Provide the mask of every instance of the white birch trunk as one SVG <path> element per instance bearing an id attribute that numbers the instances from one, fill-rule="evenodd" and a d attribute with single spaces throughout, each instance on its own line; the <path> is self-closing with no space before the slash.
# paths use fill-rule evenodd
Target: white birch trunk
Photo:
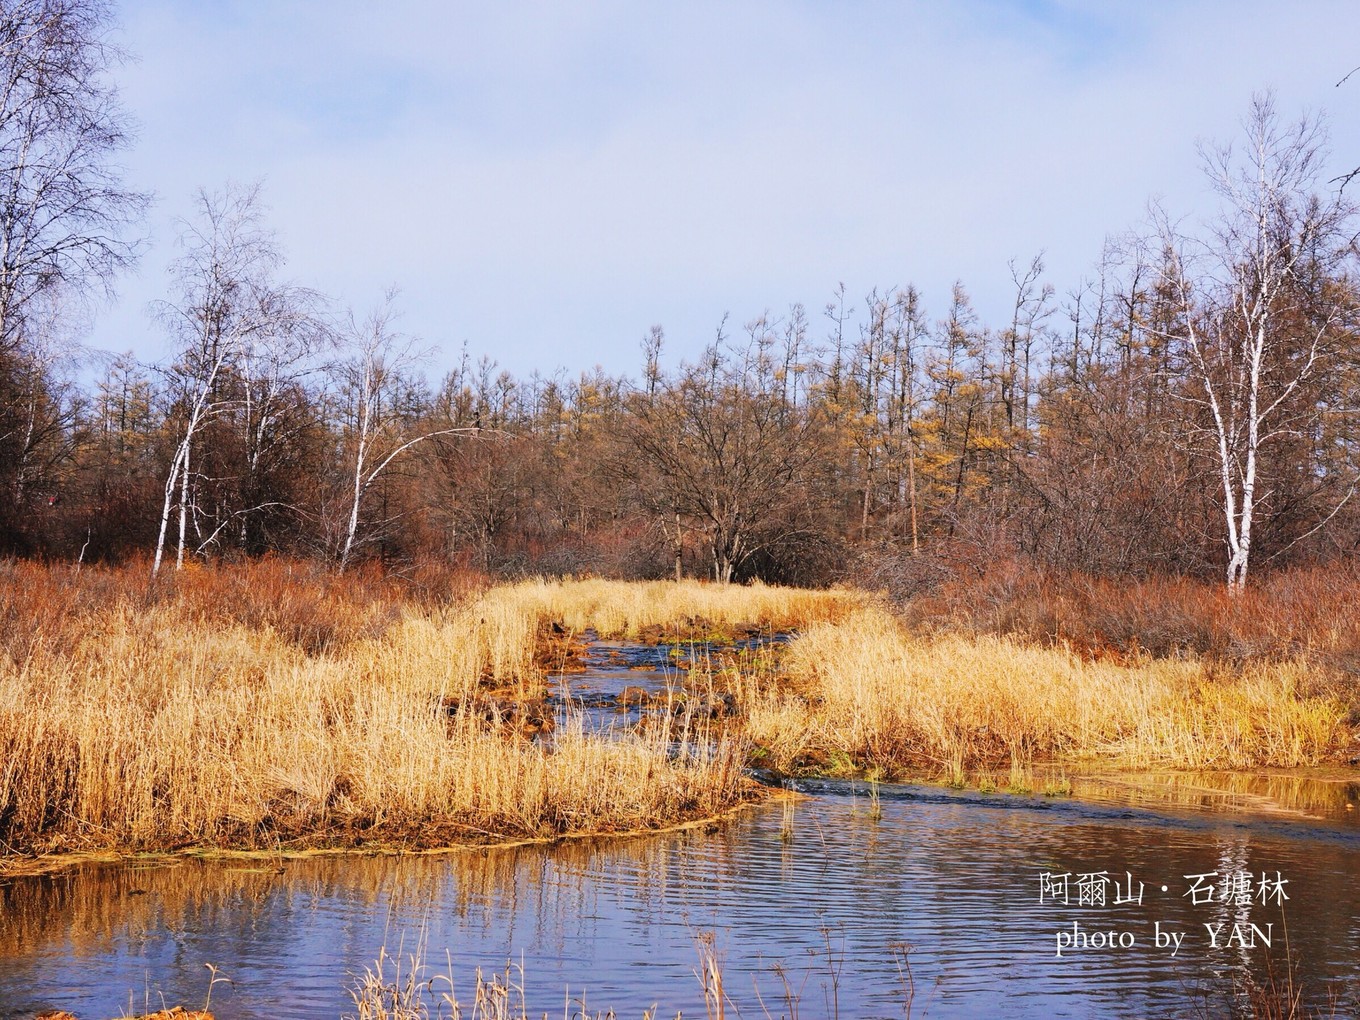
<path id="1" fill-rule="evenodd" d="M 152 571 L 153 578 L 158 573 L 162 562 L 169 521 L 174 505 L 174 494 L 178 479 L 178 474 L 185 450 L 186 440 L 177 448 L 165 487 L 165 495 Z"/>

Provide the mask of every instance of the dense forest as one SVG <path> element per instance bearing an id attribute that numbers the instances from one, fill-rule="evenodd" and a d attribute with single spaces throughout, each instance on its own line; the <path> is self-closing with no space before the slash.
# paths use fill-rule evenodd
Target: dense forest
<path id="1" fill-rule="evenodd" d="M 1203 153 L 1204 169 L 1221 203 L 1192 231 L 1158 210 L 1143 229 L 1114 237 L 1086 279 L 1061 292 L 1047 282 L 1042 258 L 1013 261 L 1014 305 L 1006 321 L 982 323 L 962 282 L 949 294 L 922 294 L 906 283 L 859 294 L 831 288 L 829 301 L 722 319 L 698 356 L 675 359 L 659 326 L 642 339 L 636 375 L 512 375 L 467 354 L 442 380 L 427 379 L 428 344 L 397 332 L 398 297 L 367 315 L 341 312 L 323 295 L 292 284 L 254 188 L 207 189 L 183 224 L 178 261 L 148 333 L 172 340 L 176 354 L 159 365 L 75 349 L 71 313 L 136 259 L 136 228 L 147 201 L 111 169 L 126 132 L 102 42 L 108 10 L 83 0 L 8 3 L 0 55 L 0 180 L 0 554 L 91 562 L 143 557 L 156 569 L 273 553 L 398 566 L 430 558 L 500 575 L 590 573 L 629 578 L 697 576 L 820 584 L 850 578 L 910 593 L 946 570 L 982 569 L 999 558 L 1107 576 L 1200 575 L 1243 585 L 1250 571 L 1349 557 L 1360 541 L 1360 418 L 1356 217 L 1345 192 L 1322 178 L 1322 129 L 1315 119 L 1288 120 L 1267 96 L 1256 98 L 1233 145 Z"/>

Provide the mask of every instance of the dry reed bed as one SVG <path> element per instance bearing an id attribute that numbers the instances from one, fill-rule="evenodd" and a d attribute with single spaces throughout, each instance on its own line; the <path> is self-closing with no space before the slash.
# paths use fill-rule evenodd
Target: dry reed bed
<path id="1" fill-rule="evenodd" d="M 607 741 L 566 726 L 548 744 L 526 741 L 445 709 L 484 683 L 518 683 L 529 694 L 543 688 L 534 660 L 535 642 L 549 620 L 613 634 L 672 618 L 755 621 L 779 629 L 841 614 L 852 597 L 756 587 L 715 593 L 706 586 L 532 583 L 496 588 L 429 610 L 372 581 L 295 580 L 290 565 L 265 564 L 184 574 L 158 590 L 139 586 L 127 572 L 71 571 L 8 565 L 0 575 L 0 609 L 24 638 L 10 640 L 0 661 L 0 850 L 7 854 L 82 849 L 273 845 L 284 841 L 347 843 L 375 837 L 423 842 L 462 835 L 504 836 L 632 829 L 714 814 L 751 795 L 737 743 L 700 739 L 677 755 L 662 729 Z M 43 612 L 56 589 L 59 610 Z"/>
<path id="2" fill-rule="evenodd" d="M 744 694 L 750 737 L 766 750 L 774 767 L 787 770 L 809 763 L 898 774 L 912 768 L 939 767 L 956 779 L 966 770 L 1007 764 L 1024 767 L 1037 761 L 1094 761 L 1127 768 L 1154 767 L 1224 769 L 1317 764 L 1350 740 L 1346 703 L 1323 690 L 1317 669 L 1302 661 L 1256 662 L 1234 669 L 1190 659 L 1145 659 L 1131 663 L 1079 657 L 1068 649 L 1025 645 L 1004 636 L 913 635 L 885 611 L 866 607 L 840 622 L 811 626 L 790 646 L 782 664 L 786 679 Z"/>
<path id="3" fill-rule="evenodd" d="M 411 841 L 628 829 L 717 813 L 751 793 L 742 775 L 743 740 L 755 740 L 775 768 L 861 769 L 893 775 L 925 767 L 951 772 L 1052 760 L 1099 761 L 1120 767 L 1233 768 L 1314 764 L 1351 739 L 1341 699 L 1327 693 L 1319 667 L 1301 659 L 1217 665 L 1210 659 L 1093 656 L 996 635 L 914 634 L 863 594 L 701 584 L 537 581 L 486 589 L 443 577 L 420 595 L 364 572 L 338 577 L 306 564 L 269 562 L 182 573 L 151 586 L 140 567 L 111 571 L 0 563 L 0 854 L 80 849 L 246 846 L 383 839 Z M 567 726 L 546 743 L 527 741 L 446 709 L 490 685 L 538 697 L 544 685 L 537 652 L 553 626 L 626 638 L 657 627 L 686 632 L 752 625 L 801 633 L 770 671 L 738 677 L 744 730 L 673 755 L 665 727 L 607 742 Z"/>
<path id="4" fill-rule="evenodd" d="M 494 587 L 460 604 L 426 613 L 407 613 L 370 653 L 385 672 L 407 675 L 446 675 L 439 692 L 457 698 L 478 684 L 517 685 L 523 694 L 532 695 L 543 680 L 536 661 L 546 625 L 555 624 L 579 635 L 589 629 L 609 638 L 635 638 L 646 629 L 671 628 L 680 636 L 711 627 L 757 626 L 774 631 L 791 631 L 817 623 L 843 619 L 868 601 L 866 594 L 843 590 L 813 591 L 761 585 L 722 587 L 701 582 L 624 582 L 597 580 L 573 581 L 530 581 Z"/>

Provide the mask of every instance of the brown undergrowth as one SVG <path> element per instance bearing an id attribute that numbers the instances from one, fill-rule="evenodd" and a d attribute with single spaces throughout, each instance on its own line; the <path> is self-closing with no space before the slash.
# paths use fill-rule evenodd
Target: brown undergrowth
<path id="1" fill-rule="evenodd" d="M 1360 676 L 1360 566 L 1348 563 L 1259 574 L 1242 593 L 1231 595 L 1224 584 L 1180 577 L 1095 577 L 1074 572 L 1043 571 L 1016 561 L 998 560 L 983 571 L 947 572 L 924 592 L 900 604 L 901 615 L 913 630 L 1011 636 L 1025 643 L 1066 647 L 1085 657 L 1136 661 L 1149 657 L 1195 656 L 1236 663 L 1307 656 L 1314 663 Z"/>

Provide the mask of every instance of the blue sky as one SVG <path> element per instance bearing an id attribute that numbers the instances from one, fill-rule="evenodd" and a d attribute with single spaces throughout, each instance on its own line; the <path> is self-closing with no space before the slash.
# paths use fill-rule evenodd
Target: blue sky
<path id="1" fill-rule="evenodd" d="M 1284 115 L 1320 109 L 1329 115 L 1336 173 L 1360 163 L 1360 77 L 1333 87 L 1360 59 L 1360 10 L 1349 2 L 1081 2 L 1074 0 L 919 2 L 464 3 L 427 0 L 296 2 L 144 0 L 121 5 L 119 41 L 138 59 L 118 72 L 125 104 L 139 122 L 138 144 L 124 156 L 130 183 L 156 192 L 145 262 L 95 320 L 88 343 L 153 359 L 166 351 L 145 305 L 165 294 L 177 217 L 189 214 L 196 189 L 262 179 L 270 222 L 289 258 L 287 275 L 363 312 L 392 284 L 401 288 L 402 328 L 439 350 L 428 369 L 434 377 L 454 362 L 463 344 L 520 374 L 560 367 L 636 373 L 639 342 L 655 322 L 667 329 L 667 362 L 697 353 L 727 312 L 735 324 L 801 300 L 815 321 L 841 280 L 859 307 L 868 288 L 916 283 L 933 315 L 943 314 L 952 281 L 962 279 L 987 323 L 1003 322 L 1011 299 L 1008 263 L 1045 251 L 1049 278 L 1061 295 L 1091 271 L 1106 236 L 1138 226 L 1153 195 L 1179 214 L 1207 213 L 1211 199 L 1198 174 L 1196 142 L 1232 138 L 1254 91 L 1273 87 Z"/>

